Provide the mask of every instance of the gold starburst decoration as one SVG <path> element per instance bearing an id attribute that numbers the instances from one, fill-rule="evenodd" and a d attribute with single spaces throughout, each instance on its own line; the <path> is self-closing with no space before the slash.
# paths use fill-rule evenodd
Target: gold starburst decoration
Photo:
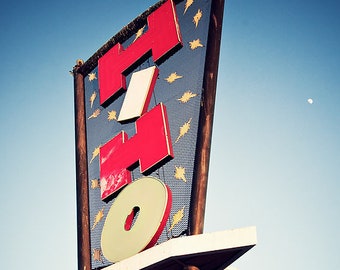
<path id="1" fill-rule="evenodd" d="M 172 73 L 166 78 L 165 79 L 167 82 L 171 84 L 172 83 L 178 79 L 182 78 L 183 76 L 177 74 L 177 72 L 174 72 Z"/>
<path id="2" fill-rule="evenodd" d="M 185 206 L 175 214 L 174 215 L 172 219 L 172 223 L 168 231 L 171 231 L 174 227 L 176 225 L 183 219 L 184 215 L 184 210 Z"/>
<path id="3" fill-rule="evenodd" d="M 96 147 L 92 153 L 92 157 L 90 161 L 91 164 L 94 159 L 95 158 L 100 154 L 100 146 L 98 147 Z"/>
<path id="4" fill-rule="evenodd" d="M 175 172 L 174 177 L 179 180 L 181 180 L 185 182 L 187 182 L 185 175 L 185 168 L 181 166 L 177 167 L 176 165 L 175 167 Z"/>
<path id="5" fill-rule="evenodd" d="M 91 182 L 91 188 L 93 189 L 100 188 L 100 180 L 98 179 L 92 179 Z"/>
<path id="6" fill-rule="evenodd" d="M 90 115 L 88 119 L 95 118 L 99 116 L 101 111 L 99 110 L 101 109 L 97 109 L 91 114 L 93 115 Z"/>
<path id="7" fill-rule="evenodd" d="M 92 81 L 96 79 L 97 79 L 96 74 L 97 73 L 90 73 L 88 79 L 90 80 L 88 81 Z"/>
<path id="8" fill-rule="evenodd" d="M 102 219 L 104 216 L 104 208 L 102 208 L 102 209 L 98 211 L 97 215 L 95 216 L 94 223 L 91 229 L 92 231 Z"/>
<path id="9" fill-rule="evenodd" d="M 97 94 L 95 91 L 94 91 L 91 96 L 90 99 L 90 103 L 92 109 L 93 105 L 93 104 L 96 98 Z"/>
<path id="10" fill-rule="evenodd" d="M 189 122 L 184 123 L 180 128 L 179 136 L 177 138 L 175 142 L 176 144 L 180 138 L 181 138 L 186 134 L 187 134 L 190 129 L 190 125 L 192 118 L 191 118 L 187 121 Z"/>
<path id="11" fill-rule="evenodd" d="M 110 121 L 115 120 L 117 120 L 117 112 L 114 110 L 110 111 L 108 113 L 108 118 L 106 118 Z"/>
<path id="12" fill-rule="evenodd" d="M 189 7 L 193 4 L 194 0 L 187 0 L 185 6 L 184 14 L 185 14 Z"/>
<path id="13" fill-rule="evenodd" d="M 99 262 L 103 263 L 102 257 L 102 253 L 101 249 L 93 249 L 93 254 L 92 254 L 94 261 L 99 261 Z"/>
<path id="14" fill-rule="evenodd" d="M 189 43 L 191 50 L 197 49 L 199 47 L 203 47 L 203 45 L 201 43 L 200 39 L 195 39 L 197 40 L 194 40 L 190 42 Z"/>
<path id="15" fill-rule="evenodd" d="M 181 98 L 177 99 L 179 101 L 182 103 L 186 103 L 192 98 L 197 96 L 198 95 L 191 92 L 192 91 L 188 91 L 184 93 Z"/>
<path id="16" fill-rule="evenodd" d="M 197 29 L 198 25 L 198 24 L 202 17 L 202 12 L 199 8 L 197 12 L 193 18 L 193 22 L 195 25 Z"/>
<path id="17" fill-rule="evenodd" d="M 144 32 L 145 26 L 144 26 L 138 30 L 136 34 L 135 38 L 133 42 L 135 42 L 138 38 L 142 36 L 143 32 Z"/>

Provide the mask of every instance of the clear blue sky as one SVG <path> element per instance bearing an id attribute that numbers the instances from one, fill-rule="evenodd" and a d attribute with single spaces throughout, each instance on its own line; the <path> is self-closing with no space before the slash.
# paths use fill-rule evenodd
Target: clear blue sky
<path id="1" fill-rule="evenodd" d="M 338 246 L 340 239 L 340 55 L 340 5 L 338 1 L 276 1 L 228 0 L 225 7 L 209 181 L 205 231 L 210 232 L 255 225 L 258 232 L 258 245 L 234 264 L 238 270 L 340 269 Z M 67 1 L 7 2 L 3 3 L 0 12 L 1 105 L 0 110 L 1 187 L 0 196 L 1 217 L 0 228 L 0 267 L 4 269 L 47 269 L 77 269 L 76 230 L 73 80 L 69 73 L 78 58 L 87 59 L 112 36 L 156 1 L 94 1 Z M 312 105 L 306 101 L 313 98 Z"/>

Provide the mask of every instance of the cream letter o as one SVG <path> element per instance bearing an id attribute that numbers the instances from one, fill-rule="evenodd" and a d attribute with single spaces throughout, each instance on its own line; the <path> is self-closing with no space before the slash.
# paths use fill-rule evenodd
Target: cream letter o
<path id="1" fill-rule="evenodd" d="M 101 239 L 101 245 L 103 254 L 106 259 L 112 262 L 117 262 L 136 254 L 143 250 L 155 245 L 165 225 L 171 209 L 172 200 L 171 191 L 163 182 L 156 178 L 150 177 L 143 177 L 129 184 L 122 190 L 113 203 L 106 218 L 102 232 Z M 131 224 L 134 219 L 134 225 Z"/>

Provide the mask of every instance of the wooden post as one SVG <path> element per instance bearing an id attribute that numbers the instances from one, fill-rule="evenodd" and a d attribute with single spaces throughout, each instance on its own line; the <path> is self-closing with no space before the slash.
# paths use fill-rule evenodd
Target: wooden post
<path id="1" fill-rule="evenodd" d="M 192 193 L 192 199 L 190 215 L 190 220 L 189 233 L 192 235 L 203 233 L 204 219 L 206 199 L 207 185 L 209 165 L 210 155 L 210 149 L 212 132 L 214 111 L 216 91 L 220 45 L 224 6 L 224 0 L 212 0 L 212 4 L 210 18 L 209 32 L 206 57 L 206 61 L 203 82 L 203 91 L 200 111 L 199 128 L 199 134 L 197 139 L 196 154 L 196 161 L 194 171 L 194 175 Z"/>
<path id="2" fill-rule="evenodd" d="M 83 62 L 81 60 L 77 60 L 77 65 L 73 68 L 74 82 L 74 92 L 75 114 L 75 131 L 76 153 L 76 182 L 77 204 L 77 217 L 78 261 L 78 270 L 91 270 L 91 261 L 89 219 L 89 206 L 88 183 L 87 160 L 86 126 L 84 82 L 84 76 L 80 73 L 78 71 Z"/>
<path id="3" fill-rule="evenodd" d="M 194 266 L 186 266 L 182 269 L 185 270 L 200 270 L 198 267 Z"/>

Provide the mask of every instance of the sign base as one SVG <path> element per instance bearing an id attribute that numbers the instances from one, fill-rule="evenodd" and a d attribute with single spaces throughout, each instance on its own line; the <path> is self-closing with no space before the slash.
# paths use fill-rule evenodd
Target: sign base
<path id="1" fill-rule="evenodd" d="M 235 261 L 250 249 L 256 245 L 257 240 L 255 227 L 242 228 L 218 232 L 194 235 L 184 237 L 174 238 L 117 263 L 103 269 L 104 270 L 121 270 L 132 269 L 155 270 L 177 270 L 190 269 L 209 270 L 224 269 Z"/>

